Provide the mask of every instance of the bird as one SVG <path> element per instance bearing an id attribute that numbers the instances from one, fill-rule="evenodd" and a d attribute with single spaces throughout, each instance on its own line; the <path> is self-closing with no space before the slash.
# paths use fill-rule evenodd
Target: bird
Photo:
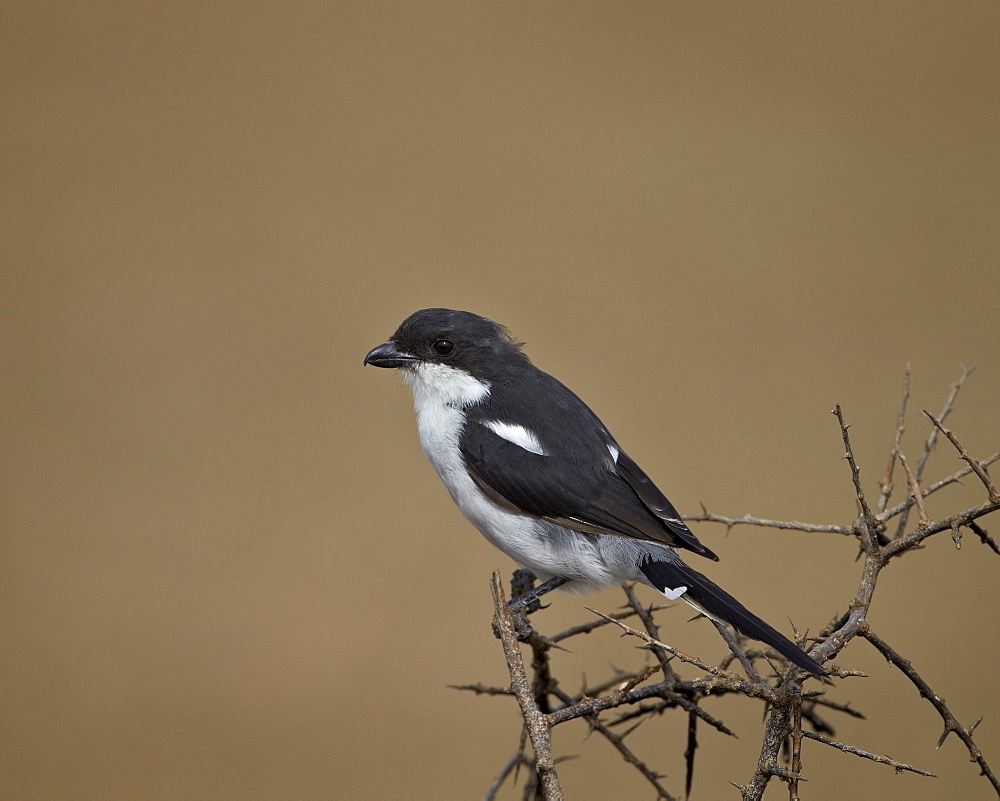
<path id="1" fill-rule="evenodd" d="M 672 601 L 679 598 L 710 619 L 730 625 L 743 635 L 767 644 L 797 666 L 819 677 L 829 673 L 803 650 L 682 559 L 679 550 L 717 561 L 719 557 L 697 538 L 668 499 L 619 444 L 595 413 L 563 383 L 536 367 L 504 326 L 468 311 L 429 307 L 409 315 L 387 341 L 365 355 L 364 365 L 397 369 L 412 390 L 421 448 L 461 512 L 488 541 L 542 581 L 532 598 L 556 587 L 579 593 L 629 582 L 645 583 Z"/>

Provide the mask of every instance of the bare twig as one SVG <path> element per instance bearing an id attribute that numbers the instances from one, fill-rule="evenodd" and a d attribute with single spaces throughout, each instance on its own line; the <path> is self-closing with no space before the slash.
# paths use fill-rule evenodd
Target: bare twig
<path id="1" fill-rule="evenodd" d="M 615 747 L 626 761 L 637 769 L 657 791 L 658 797 L 670 801 L 677 801 L 676 797 L 670 794 L 659 782 L 661 775 L 647 766 L 625 743 L 625 737 L 627 733 L 620 735 L 612 731 L 595 715 L 587 715 L 586 719 L 593 730 L 597 731 Z M 566 703 L 571 703 L 572 699 L 558 688 L 553 688 L 554 694 Z"/>
<path id="2" fill-rule="evenodd" d="M 861 712 L 850 707 L 849 703 L 842 704 L 822 697 L 810 697 L 811 703 L 825 707 L 837 711 L 842 712 L 852 717 L 859 719 L 866 719 L 866 716 Z"/>
<path id="3" fill-rule="evenodd" d="M 691 657 L 675 648 L 660 641 L 617 620 L 610 620 L 628 634 L 643 640 L 649 646 L 656 646 L 672 654 L 682 661 L 692 664 L 713 675 L 714 678 L 703 680 L 699 683 L 705 686 L 724 686 L 744 693 L 751 696 L 769 698 L 767 685 L 751 683 L 739 678 L 736 674 L 713 666 L 695 657 Z M 601 612 L 587 607 L 590 612 L 604 616 Z"/>
<path id="4" fill-rule="evenodd" d="M 860 481 L 860 471 L 853 454 L 848 432 L 849 425 L 845 423 L 840 404 L 838 403 L 833 411 L 839 421 L 845 448 L 845 456 L 850 466 L 859 506 L 861 510 L 864 526 L 861 532 L 861 539 L 863 550 L 867 553 L 873 553 L 877 548 L 877 538 L 878 530 Z"/>
<path id="5" fill-rule="evenodd" d="M 651 612 L 643 606 L 636 595 L 632 586 L 624 584 L 623 589 L 629 601 L 629 605 L 639 617 L 649 635 L 655 639 L 659 639 L 659 631 Z M 661 664 L 665 681 L 676 680 L 677 676 L 670 665 L 666 652 L 662 649 L 654 646 L 652 650 Z M 624 619 L 616 616 L 616 620 Z"/>
<path id="6" fill-rule="evenodd" d="M 487 790 L 482 801 L 494 801 L 496 795 L 503 783 L 515 768 L 524 763 L 524 757 L 520 752 L 516 752 L 502 768 L 497 777 Z"/>
<path id="7" fill-rule="evenodd" d="M 909 465 L 904 454 L 900 451 L 898 455 L 899 460 L 903 467 L 906 474 L 912 496 L 918 509 L 919 519 L 918 525 L 925 526 L 929 521 L 923 501 L 923 496 L 916 478 Z"/>
<path id="8" fill-rule="evenodd" d="M 687 741 L 684 754 L 685 762 L 685 799 L 690 796 L 693 783 L 693 779 L 695 763 L 695 759 L 698 747 L 697 732 L 697 726 L 698 716 L 692 712 L 689 712 L 688 721 Z"/>
<path id="9" fill-rule="evenodd" d="M 962 483 L 961 479 L 973 472 L 971 467 L 967 466 L 923 489 L 921 493 L 924 498 L 954 483 Z M 886 522 L 896 516 L 912 507 L 915 502 L 913 498 L 908 499 L 878 515 L 879 522 Z M 996 452 L 978 463 L 983 467 L 987 467 L 1000 459 L 1000 452 Z"/>
<path id="10" fill-rule="evenodd" d="M 702 503 L 702 513 L 695 515 L 682 515 L 682 520 L 696 522 L 712 522 L 724 524 L 729 528 L 739 525 L 750 525 L 785 530 L 794 530 L 806 532 L 825 533 L 835 533 L 845 535 L 852 535 L 856 533 L 855 526 L 845 526 L 803 523 L 796 521 L 780 521 L 754 517 L 748 514 L 738 517 L 729 517 L 708 512 Z"/>
<path id="11" fill-rule="evenodd" d="M 905 659 L 883 640 L 866 627 L 861 633 L 885 658 L 899 669 L 917 688 L 921 696 L 927 699 L 938 712 L 944 723 L 944 730 L 937 744 L 939 749 L 949 733 L 954 732 L 965 745 L 973 761 L 978 763 L 983 775 L 990 781 L 996 791 L 1000 796 L 1000 783 L 973 738 L 973 732 L 979 721 L 968 727 L 963 727 L 958 721 L 940 696 L 934 691 L 913 667 L 909 660 Z"/>
<path id="12" fill-rule="evenodd" d="M 455 685 L 447 685 L 451 689 L 471 691 L 478 695 L 482 694 L 487 695 L 515 695 L 514 691 L 509 687 L 499 687 L 486 685 L 478 683 L 473 684 Z"/>
<path id="13" fill-rule="evenodd" d="M 750 680 L 760 684 L 764 683 L 760 676 L 757 672 L 748 656 L 741 650 L 737 639 L 728 626 L 713 619 L 711 621 L 720 634 L 726 642 L 733 654 L 743 667 L 747 675 Z"/>
<path id="14" fill-rule="evenodd" d="M 802 736 L 825 744 L 851 754 L 893 767 L 897 772 L 908 771 L 927 777 L 936 777 L 934 774 L 916 768 L 911 765 L 894 760 L 886 756 L 877 755 L 859 748 L 836 741 L 819 734 L 803 731 Z"/>
<path id="15" fill-rule="evenodd" d="M 542 785 L 546 801 L 560 801 L 563 797 L 552 756 L 549 723 L 545 716 L 539 709 L 531 692 L 522 660 L 511 614 L 506 605 L 499 571 L 493 573 L 491 583 L 496 619 L 511 679 L 511 688 L 516 696 L 525 722 L 535 755 L 535 767 Z"/>
<path id="16" fill-rule="evenodd" d="M 606 696 L 581 700 L 571 706 L 558 708 L 547 715 L 550 725 L 554 726 L 579 717 L 588 717 L 606 709 L 620 706 L 624 703 L 628 703 L 661 694 L 661 688 L 655 685 L 638 691 L 636 687 L 659 669 L 659 665 L 652 665 L 636 675 L 623 685 Z"/>
<path id="17" fill-rule="evenodd" d="M 936 428 L 944 434 L 959 452 L 962 458 L 978 476 L 989 493 L 990 501 L 995 503 L 1000 502 L 1000 494 L 986 470 L 981 463 L 974 459 L 953 433 L 942 425 L 941 421 L 936 418 L 925 409 L 924 414 L 929 418 Z"/>
<path id="18" fill-rule="evenodd" d="M 903 392 L 897 419 L 897 423 L 893 445 L 891 449 L 886 472 L 880 484 L 881 489 L 878 509 L 880 513 L 885 510 L 893 488 L 892 480 L 896 458 L 900 448 L 902 436 L 905 430 L 905 415 L 910 393 L 910 386 L 911 368 L 907 363 L 904 380 Z"/>
<path id="19" fill-rule="evenodd" d="M 969 369 L 962 365 L 962 374 L 956 382 L 952 384 L 951 391 L 937 419 L 943 423 L 953 409 L 954 403 L 965 382 L 975 369 L 975 365 Z M 922 479 L 923 471 L 936 441 L 937 432 L 932 430 L 929 435 L 915 473 L 918 480 Z"/>
<path id="20" fill-rule="evenodd" d="M 571 627 L 548 638 L 550 642 L 557 643 L 574 636 L 581 634 L 587 634 L 596 629 L 607 625 L 616 620 L 623 620 L 638 615 L 637 609 L 629 608 L 620 612 L 613 613 L 607 617 L 591 621 Z M 673 604 L 652 605 L 648 610 L 650 614 L 657 611 L 673 607 Z"/>
<path id="21" fill-rule="evenodd" d="M 799 801 L 799 780 L 802 772 L 801 745 L 803 735 L 802 726 L 802 700 L 800 696 L 792 699 L 793 709 L 791 743 L 791 770 L 794 776 L 788 781 L 789 801 Z"/>
<path id="22" fill-rule="evenodd" d="M 973 521 L 969 521 L 967 525 L 980 539 L 982 543 L 989 546 L 995 553 L 1000 554 L 1000 548 L 988 532 Z"/>
<path id="23" fill-rule="evenodd" d="M 805 781 L 805 778 L 795 773 L 791 770 L 783 767 L 775 763 L 770 763 L 766 768 L 767 773 L 769 774 L 786 780 Z"/>
<path id="24" fill-rule="evenodd" d="M 938 418 L 943 422 L 951 412 L 958 394 L 968 377 L 975 368 L 966 368 L 962 366 L 962 375 L 956 382 L 952 384 L 951 391 Z M 914 474 L 918 482 L 922 480 L 923 472 L 937 439 L 937 429 L 931 429 Z M 901 514 L 894 537 L 899 539 L 905 531 L 908 520 L 908 511 L 910 507 L 908 505 Z"/>
<path id="25" fill-rule="evenodd" d="M 648 664 L 636 671 L 624 671 L 616 668 L 613 674 L 603 681 L 585 687 L 575 698 L 575 703 L 588 698 L 593 699 L 613 688 L 618 689 L 633 681 L 637 677 L 641 675 L 648 675 L 649 665 Z M 675 682 L 671 682 L 670 686 L 675 686 Z"/>
<path id="26" fill-rule="evenodd" d="M 836 733 L 834 727 L 820 716 L 815 705 L 809 704 L 804 702 L 800 707 L 800 712 L 801 718 L 807 721 L 814 731 L 832 734 Z"/>
<path id="27" fill-rule="evenodd" d="M 633 691 L 627 701 L 632 704 L 640 698 L 658 697 L 662 700 L 652 706 L 640 704 L 638 708 L 622 714 L 609 725 L 617 725 L 643 715 L 658 714 L 668 708 L 680 707 L 708 724 L 722 733 L 734 737 L 738 736 L 720 720 L 711 715 L 700 706 L 678 693 L 673 693 L 666 689 L 665 684 L 653 685 Z M 713 690 L 713 694 L 725 694 L 725 690 Z"/>
<path id="28" fill-rule="evenodd" d="M 926 525 L 918 528 L 901 539 L 893 540 L 883 551 L 881 555 L 883 562 L 919 544 L 930 536 L 945 530 L 951 530 L 956 526 L 971 526 L 976 519 L 1000 509 L 1000 502 L 995 503 L 987 501 L 946 518 L 930 522 Z"/>

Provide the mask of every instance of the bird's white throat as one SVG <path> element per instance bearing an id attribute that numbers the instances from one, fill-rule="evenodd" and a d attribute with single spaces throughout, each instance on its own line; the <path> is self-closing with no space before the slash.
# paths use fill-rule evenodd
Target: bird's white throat
<path id="1" fill-rule="evenodd" d="M 413 392 L 419 437 L 426 456 L 444 482 L 455 499 L 458 485 L 469 480 L 462 462 L 459 447 L 460 437 L 466 421 L 465 409 L 486 399 L 489 395 L 490 384 L 475 378 L 466 371 L 440 364 L 423 362 L 400 370 Z"/>
<path id="2" fill-rule="evenodd" d="M 460 409 L 482 402 L 489 396 L 490 384 L 475 378 L 469 373 L 460 369 L 437 363 L 420 362 L 401 370 L 404 379 L 413 390 L 415 407 L 419 415 L 422 408 L 439 405 Z"/>

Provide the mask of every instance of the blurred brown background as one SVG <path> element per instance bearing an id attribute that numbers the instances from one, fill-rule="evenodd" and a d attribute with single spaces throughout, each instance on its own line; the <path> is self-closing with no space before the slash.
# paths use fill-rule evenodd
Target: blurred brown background
<path id="1" fill-rule="evenodd" d="M 913 363 L 913 396 L 903 450 L 915 461 L 928 431 L 918 410 L 939 409 L 962 364 L 977 365 L 950 423 L 974 454 L 988 456 L 1000 443 L 997 300 L 1000 289 L 1000 8 L 995 3 L 701 4 L 647 3 L 5 3 L 0 24 L 3 91 L 2 481 L 0 798 L 9 799 L 460 799 L 480 797 L 516 744 L 519 720 L 512 701 L 457 693 L 447 684 L 505 681 L 501 649 L 490 633 L 489 572 L 512 565 L 463 521 L 419 451 L 408 391 L 388 372 L 361 368 L 362 357 L 412 311 L 432 304 L 473 310 L 509 325 L 535 360 L 581 394 L 680 508 L 846 524 L 856 509 L 832 405 L 845 405 L 867 489 L 874 493 L 888 456 L 905 365 Z M 996 661 L 997 559 L 968 534 L 960 552 L 942 535 L 883 574 L 871 625 L 911 659 L 966 725 L 985 714 L 977 736 L 994 768 L 1000 767 L 1000 709 L 989 678 Z M 940 774 L 921 779 L 806 742 L 804 798 L 991 798 L 957 739 L 934 751 L 941 722 L 900 674 L 859 641 L 839 661 L 872 677 L 838 682 L 831 696 L 869 713 L 868 722 L 831 717 L 842 739 Z M 818 629 L 847 605 L 860 574 L 852 542 L 836 537 L 698 525 L 696 533 L 724 558 L 705 571 L 778 626 Z M 720 698 L 707 706 L 740 733 L 739 741 L 703 729 L 695 798 L 732 798 L 751 773 L 761 731 L 758 705 Z M 557 731 L 564 787 L 570 799 L 649 798 L 651 790 L 580 723 Z M 667 716 L 634 734 L 633 747 L 682 792 L 685 719 Z M 570 684 L 644 657 L 610 632 L 585 639 L 556 666 Z M 719 636 L 680 608 L 663 614 L 664 636 L 683 650 L 719 658 Z M 612 592 L 584 598 L 560 595 L 538 621 L 550 631 L 621 603 Z M 943 516 L 984 498 L 975 483 L 934 497 L 929 512 Z M 961 466 L 950 447 L 939 447 L 926 474 L 933 481 Z M 780 548 L 793 572 L 779 580 L 764 567 Z"/>

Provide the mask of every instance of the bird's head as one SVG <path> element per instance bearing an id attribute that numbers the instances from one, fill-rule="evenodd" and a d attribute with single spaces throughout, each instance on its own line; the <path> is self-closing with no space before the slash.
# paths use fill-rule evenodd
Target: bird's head
<path id="1" fill-rule="evenodd" d="M 374 348 L 365 356 L 364 364 L 387 368 L 400 368 L 409 380 L 415 372 L 449 373 L 449 369 L 462 372 L 479 381 L 491 382 L 497 379 L 499 372 L 527 362 L 526 357 L 504 327 L 488 319 L 469 312 L 438 308 L 430 308 L 413 313 L 400 325 L 388 341 Z"/>

